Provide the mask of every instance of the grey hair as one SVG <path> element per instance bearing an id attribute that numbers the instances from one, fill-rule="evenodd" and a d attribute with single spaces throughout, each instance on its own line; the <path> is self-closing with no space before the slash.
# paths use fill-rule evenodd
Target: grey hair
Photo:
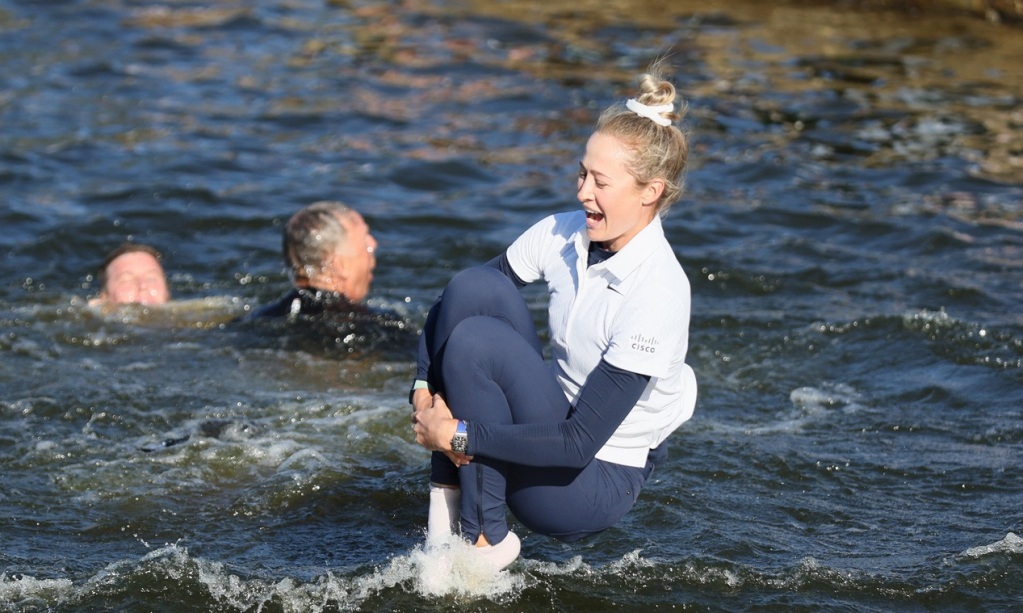
<path id="1" fill-rule="evenodd" d="M 324 265 L 334 252 L 347 238 L 347 233 L 339 219 L 351 213 L 352 209 L 339 201 L 318 201 L 301 209 L 290 218 L 284 229 L 283 236 L 283 253 L 285 264 L 293 281 L 302 279 L 309 280 Z"/>

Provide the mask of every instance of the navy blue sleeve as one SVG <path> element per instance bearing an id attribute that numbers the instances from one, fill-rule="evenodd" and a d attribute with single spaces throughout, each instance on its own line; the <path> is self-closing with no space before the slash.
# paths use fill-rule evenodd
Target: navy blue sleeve
<path id="1" fill-rule="evenodd" d="M 427 348 L 427 334 L 434 329 L 433 322 L 436 316 L 438 302 L 433 305 L 428 313 L 419 341 L 419 345 L 417 355 L 417 371 L 416 380 L 430 381 L 429 374 L 431 360 Z"/>
<path id="2" fill-rule="evenodd" d="M 468 422 L 469 455 L 477 455 L 531 466 L 552 467 L 582 467 L 589 463 L 600 449 L 609 439 L 638 401 L 649 382 L 650 377 L 615 367 L 602 360 L 596 369 L 590 374 L 568 419 L 560 422 L 524 424 L 489 424 L 477 422 Z"/>
<path id="3" fill-rule="evenodd" d="M 434 303 L 429 312 L 420 339 L 417 357 L 417 380 L 429 381 L 430 357 L 427 350 L 427 332 L 433 329 L 433 322 L 438 303 Z M 520 289 L 526 285 L 514 272 L 508 260 L 506 251 L 488 262 L 484 265 L 496 269 L 504 274 Z"/>
<path id="4" fill-rule="evenodd" d="M 507 256 L 507 250 L 500 255 L 496 257 L 485 264 L 485 266 L 495 268 L 503 273 L 520 289 L 526 286 L 528 284 L 521 279 L 520 279 L 511 266 Z"/>

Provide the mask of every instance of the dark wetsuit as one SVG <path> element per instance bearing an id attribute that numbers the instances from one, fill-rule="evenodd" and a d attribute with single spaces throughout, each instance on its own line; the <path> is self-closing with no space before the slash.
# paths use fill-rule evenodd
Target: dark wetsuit
<path id="1" fill-rule="evenodd" d="M 273 333 L 287 345 L 299 344 L 300 349 L 318 345 L 325 349 L 352 353 L 356 351 L 393 352 L 396 357 L 407 357 L 415 352 L 418 336 L 414 326 L 394 312 L 374 308 L 349 300 L 341 293 L 311 288 L 293 288 L 279 299 L 258 309 L 244 319 L 261 327 L 265 321 L 273 326 Z M 284 328 L 278 322 L 297 323 Z"/>
<path id="2" fill-rule="evenodd" d="M 361 304 L 352 302 L 341 293 L 311 288 L 293 288 L 274 303 L 261 307 L 252 314 L 252 318 L 276 318 L 290 316 L 314 316 L 326 313 L 335 314 L 346 314 L 369 313 L 370 309 Z"/>

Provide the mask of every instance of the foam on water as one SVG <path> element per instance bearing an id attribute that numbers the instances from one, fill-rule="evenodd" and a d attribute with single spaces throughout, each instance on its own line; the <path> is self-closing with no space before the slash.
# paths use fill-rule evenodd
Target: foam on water
<path id="1" fill-rule="evenodd" d="M 454 535 L 449 535 L 447 540 L 425 547 L 419 546 L 407 555 L 394 559 L 384 574 L 403 581 L 410 580 L 419 594 L 428 597 L 449 596 L 476 599 L 482 598 L 497 599 L 509 596 L 524 588 L 526 584 L 524 577 L 508 569 L 495 572 L 481 560 L 475 546 Z"/>
<path id="2" fill-rule="evenodd" d="M 836 409 L 844 411 L 854 411 L 860 407 L 860 395 L 852 386 L 842 383 L 823 383 L 817 386 L 809 386 L 796 389 L 791 392 L 790 399 L 793 405 L 809 416 L 825 414 Z"/>
<path id="3" fill-rule="evenodd" d="M 188 597 L 187 606 L 226 610 L 260 610 L 265 607 L 290 612 L 314 612 L 357 609 L 371 602 L 386 602 L 399 608 L 425 602 L 456 604 L 505 604 L 525 598 L 528 590 L 551 589 L 567 581 L 578 587 L 590 585 L 599 592 L 613 585 L 630 585 L 639 604 L 649 588 L 656 594 L 659 585 L 672 584 L 678 589 L 743 590 L 766 588 L 795 594 L 816 586 L 841 591 L 880 591 L 897 600 L 910 597 L 904 586 L 889 583 L 885 576 L 864 568 L 840 568 L 807 556 L 793 566 L 766 573 L 763 569 L 689 559 L 666 561 L 645 557 L 638 548 L 602 566 L 594 566 L 578 554 L 562 562 L 521 558 L 507 568 L 496 572 L 481 564 L 474 547 L 455 536 L 434 547 L 418 545 L 406 553 L 396 555 L 383 565 L 336 568 L 297 568 L 282 578 L 279 574 L 242 576 L 223 563 L 195 556 L 178 543 L 157 547 L 136 558 L 126 558 L 110 564 L 83 581 L 0 575 L 0 603 L 18 608 L 89 607 L 140 588 L 158 593 L 173 584 L 176 598 Z M 964 551 L 962 557 L 979 558 L 994 554 L 1023 554 L 1023 540 L 1011 532 L 1002 541 Z"/>
<path id="4" fill-rule="evenodd" d="M 387 565 L 346 577 L 330 570 L 304 581 L 291 577 L 275 580 L 239 577 L 221 563 L 191 556 L 187 548 L 171 543 L 155 549 L 136 559 L 125 559 L 110 564 L 77 586 L 71 579 L 37 579 L 33 577 L 0 575 L 0 603 L 22 606 L 30 604 L 42 607 L 85 604 L 103 594 L 120 590 L 133 583 L 191 583 L 205 591 L 207 602 L 225 610 L 251 610 L 276 602 L 285 611 L 317 611 L 357 608 L 360 604 L 384 591 L 400 588 L 402 592 L 412 591 L 425 598 L 438 599 L 506 601 L 522 591 L 527 584 L 527 575 L 508 569 L 495 572 L 480 563 L 474 547 L 455 537 L 440 548 L 428 551 L 418 546 L 407 554 L 396 556 Z"/>
<path id="5" fill-rule="evenodd" d="M 395 408 L 361 407 L 356 403 L 340 407 L 317 400 L 302 403 L 303 409 L 292 412 L 274 410 L 272 415 L 255 415 L 230 420 L 188 419 L 172 429 L 131 438 L 102 449 L 98 448 L 88 425 L 80 432 L 62 440 L 40 439 L 33 444 L 26 461 L 36 465 L 54 465 L 55 484 L 63 490 L 78 493 L 98 491 L 107 499 L 144 493 L 153 494 L 197 487 L 212 487 L 226 480 L 235 483 L 255 483 L 272 472 L 301 480 L 334 467 L 351 466 L 348 456 L 356 453 L 355 444 L 395 446 L 390 442 L 368 436 L 369 430 L 392 421 Z M 409 447 L 408 462 L 422 462 L 422 451 L 411 449 L 411 442 L 403 442 L 401 448 Z M 82 454 L 83 461 L 67 461 L 72 450 Z M 219 426 L 216 432 L 203 430 L 209 422 Z M 349 443 L 340 447 L 331 444 L 338 439 Z"/>
<path id="6" fill-rule="evenodd" d="M 850 384 L 822 382 L 814 386 L 805 386 L 794 389 L 789 393 L 790 407 L 785 410 L 774 410 L 768 419 L 758 419 L 755 428 L 744 425 L 732 426 L 722 423 L 715 423 L 714 428 L 723 432 L 738 433 L 759 436 L 766 436 L 803 431 L 808 428 L 825 424 L 834 418 L 835 414 L 855 412 L 863 408 L 859 394 Z"/>
<path id="7" fill-rule="evenodd" d="M 9 604 L 18 609 L 26 609 L 31 606 L 45 607 L 47 602 L 63 600 L 64 596 L 73 590 L 73 582 L 67 579 L 39 579 L 23 576 L 9 576 L 4 572 L 0 577 L 0 601 L 5 607 Z"/>
<path id="8" fill-rule="evenodd" d="M 971 548 L 966 550 L 962 555 L 966 557 L 979 558 L 990 555 L 1002 553 L 1016 555 L 1023 554 L 1023 539 L 1014 533 L 1009 532 L 1001 541 L 990 544 Z"/>

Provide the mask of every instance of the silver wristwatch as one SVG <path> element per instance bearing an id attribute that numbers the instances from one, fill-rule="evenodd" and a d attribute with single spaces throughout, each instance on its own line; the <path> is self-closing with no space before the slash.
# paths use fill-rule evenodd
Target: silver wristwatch
<path id="1" fill-rule="evenodd" d="M 451 440 L 450 444 L 453 452 L 463 454 L 467 453 L 468 446 L 467 425 L 465 421 L 459 419 L 457 426 L 456 431 Z"/>

